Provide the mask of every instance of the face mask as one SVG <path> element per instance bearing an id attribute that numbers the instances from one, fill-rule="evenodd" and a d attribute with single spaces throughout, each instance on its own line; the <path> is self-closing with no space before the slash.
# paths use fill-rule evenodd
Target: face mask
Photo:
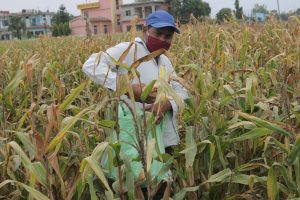
<path id="1" fill-rule="evenodd" d="M 170 43 L 160 40 L 149 35 L 149 33 L 147 33 L 148 37 L 147 42 L 146 40 L 146 45 L 150 53 L 151 53 L 157 50 L 162 48 L 168 50 L 169 50 L 169 49 L 171 45 Z"/>

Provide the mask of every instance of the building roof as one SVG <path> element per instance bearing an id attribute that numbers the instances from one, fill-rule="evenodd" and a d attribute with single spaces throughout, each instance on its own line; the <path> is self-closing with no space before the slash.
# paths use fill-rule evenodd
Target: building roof
<path id="1" fill-rule="evenodd" d="M 149 0 L 151 1 L 141 2 L 137 2 L 126 4 L 122 4 L 121 7 L 126 7 L 135 6 L 149 4 L 165 3 L 166 3 L 165 0 Z"/>
<path id="2" fill-rule="evenodd" d="M 0 17 L 6 17 L 10 15 L 9 11 L 0 11 Z"/>
<path id="3" fill-rule="evenodd" d="M 110 19 L 99 16 L 100 17 L 97 17 L 89 18 L 90 22 L 105 22 L 110 21 L 108 22 L 112 21 Z"/>
<path id="4" fill-rule="evenodd" d="M 89 21 L 92 22 L 108 22 L 112 21 L 110 19 L 99 16 L 100 17 L 97 17 L 89 18 Z M 85 19 L 81 16 L 78 16 L 73 19 L 68 22 L 71 23 L 78 20 L 83 20 Z"/>
<path id="5" fill-rule="evenodd" d="M 90 2 L 92 3 L 88 3 L 78 4 L 77 7 L 79 10 L 82 10 L 94 8 L 99 8 L 100 7 L 100 3 L 98 2 Z"/>
<path id="6" fill-rule="evenodd" d="M 69 21 L 69 23 L 74 22 L 72 21 L 82 20 L 84 19 L 80 16 L 75 16 L 74 18 Z"/>
<path id="7" fill-rule="evenodd" d="M 48 10 L 44 12 L 44 11 L 37 10 L 31 9 L 33 10 L 26 10 L 24 9 L 20 12 L 16 13 L 12 13 L 9 15 L 14 16 L 26 16 L 41 15 L 53 15 L 56 13 L 52 12 L 48 11 Z"/>

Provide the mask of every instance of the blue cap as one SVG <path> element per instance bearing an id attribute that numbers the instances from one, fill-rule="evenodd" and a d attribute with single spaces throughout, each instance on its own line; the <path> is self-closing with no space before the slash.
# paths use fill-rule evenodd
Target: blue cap
<path id="1" fill-rule="evenodd" d="M 173 28 L 175 32 L 180 33 L 180 31 L 176 26 L 175 21 L 172 15 L 165 11 L 161 10 L 160 11 L 156 11 L 152 13 L 147 17 L 146 22 L 146 26 L 151 26 L 155 28 L 170 27 L 172 27 Z"/>

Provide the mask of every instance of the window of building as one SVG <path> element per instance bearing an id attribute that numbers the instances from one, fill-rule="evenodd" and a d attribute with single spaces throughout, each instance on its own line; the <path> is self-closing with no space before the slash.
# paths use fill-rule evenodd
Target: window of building
<path id="1" fill-rule="evenodd" d="M 131 28 L 131 25 L 128 25 L 126 28 L 127 32 L 129 32 Z"/>
<path id="2" fill-rule="evenodd" d="M 161 7 L 158 5 L 155 6 L 155 11 L 161 10 Z"/>
<path id="3" fill-rule="evenodd" d="M 144 8 L 145 12 L 145 15 L 146 17 L 152 13 L 152 7 L 150 6 L 148 6 Z"/>
<path id="4" fill-rule="evenodd" d="M 98 34 L 98 26 L 96 25 L 94 25 L 94 35 Z"/>
<path id="5" fill-rule="evenodd" d="M 1 35 L 1 40 L 10 40 L 10 35 L 8 34 L 5 34 Z"/>
<path id="6" fill-rule="evenodd" d="M 44 33 L 44 31 L 35 31 L 35 35 L 43 35 Z"/>
<path id="7" fill-rule="evenodd" d="M 3 20 L 2 23 L 3 26 L 8 26 L 9 25 L 8 20 Z"/>
<path id="8" fill-rule="evenodd" d="M 36 18 L 32 18 L 31 20 L 31 24 L 32 26 L 36 26 Z"/>
<path id="9" fill-rule="evenodd" d="M 108 33 L 108 25 L 104 25 L 104 33 Z"/>
<path id="10" fill-rule="evenodd" d="M 119 4 L 119 0 L 116 0 L 116 9 L 119 9 L 120 5 Z"/>
<path id="11" fill-rule="evenodd" d="M 138 31 L 142 31 L 143 26 L 139 24 L 140 25 L 136 25 L 136 30 Z"/>
<path id="12" fill-rule="evenodd" d="M 121 25 L 121 21 L 120 23 L 121 19 L 120 15 L 117 15 L 117 25 Z"/>
<path id="13" fill-rule="evenodd" d="M 135 15 L 136 15 L 140 18 L 142 19 L 143 17 L 143 8 L 141 7 L 136 7 L 135 10 Z"/>
<path id="14" fill-rule="evenodd" d="M 131 10 L 126 10 L 125 12 L 125 16 L 131 16 Z"/>

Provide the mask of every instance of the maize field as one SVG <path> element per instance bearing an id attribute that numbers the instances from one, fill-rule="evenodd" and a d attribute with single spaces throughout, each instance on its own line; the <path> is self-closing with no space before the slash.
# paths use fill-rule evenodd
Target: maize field
<path id="1" fill-rule="evenodd" d="M 108 48 L 124 41 L 131 41 L 138 33 L 133 30 L 129 33 L 94 36 L 90 38 L 70 37 L 41 37 L 37 39 L 20 41 L 0 41 L 0 199 L 36 199 L 40 200 L 81 199 L 142 199 L 141 189 L 142 181 L 148 192 L 146 199 L 152 199 L 160 184 L 157 177 L 151 177 L 147 166 L 156 158 L 165 164 L 160 175 L 171 169 L 173 181 L 166 184 L 163 199 L 271 199 L 300 199 L 300 19 L 292 16 L 288 22 L 282 23 L 271 19 L 264 23 L 248 24 L 234 21 L 221 24 L 193 21 L 180 27 L 182 32 L 174 37 L 171 49 L 166 54 L 171 60 L 179 78 L 179 82 L 188 90 L 189 96 L 178 119 L 181 143 L 175 147 L 173 156 L 165 154 L 154 157 L 152 153 L 154 143 L 149 143 L 141 148 L 139 160 L 146 166 L 141 181 L 134 181 L 127 160 L 119 160 L 120 142 L 113 143 L 107 139 L 118 126 L 116 115 L 116 108 L 119 101 L 118 97 L 126 92 L 126 87 L 121 88 L 116 92 L 112 92 L 92 82 L 82 71 L 83 64 L 92 53 L 104 51 Z M 108 156 L 109 166 L 117 166 L 122 179 L 112 183 L 105 177 L 105 169 L 100 162 L 104 155 Z M 121 80 L 128 80 L 131 76 L 127 76 Z M 172 93 L 168 87 L 163 90 Z M 132 76 L 138 76 L 133 71 Z M 120 59 L 117 63 L 122 64 Z"/>

